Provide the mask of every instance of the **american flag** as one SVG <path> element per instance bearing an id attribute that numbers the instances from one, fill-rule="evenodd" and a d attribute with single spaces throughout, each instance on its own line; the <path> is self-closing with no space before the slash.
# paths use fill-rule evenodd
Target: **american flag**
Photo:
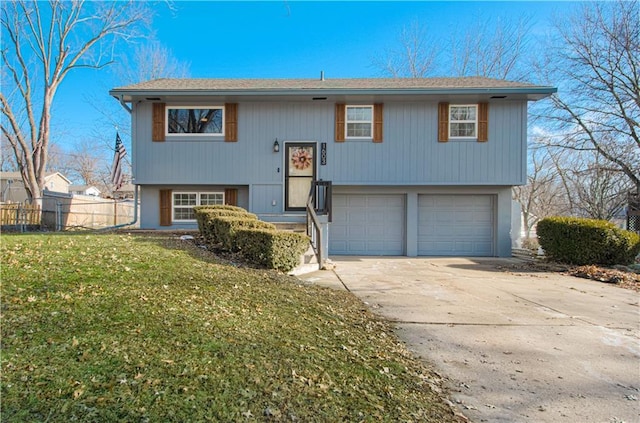
<path id="1" fill-rule="evenodd" d="M 111 181 L 114 186 L 114 191 L 118 190 L 122 187 L 124 180 L 124 175 L 122 170 L 124 157 L 126 156 L 126 150 L 124 145 L 118 133 L 116 135 L 115 153 L 111 171 Z"/>

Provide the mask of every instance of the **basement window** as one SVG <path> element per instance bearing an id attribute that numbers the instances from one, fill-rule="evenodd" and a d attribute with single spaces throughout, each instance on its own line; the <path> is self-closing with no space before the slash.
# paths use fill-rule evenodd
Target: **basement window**
<path id="1" fill-rule="evenodd" d="M 194 207 L 204 205 L 220 205 L 224 204 L 224 192 L 174 192 L 172 198 L 172 220 L 178 222 L 191 222 L 196 220 L 195 216 Z"/>

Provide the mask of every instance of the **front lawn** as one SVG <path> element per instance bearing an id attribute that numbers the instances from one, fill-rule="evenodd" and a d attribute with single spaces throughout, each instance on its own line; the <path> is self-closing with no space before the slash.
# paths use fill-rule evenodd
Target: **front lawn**
<path id="1" fill-rule="evenodd" d="M 369 313 L 358 299 L 347 293 L 302 284 L 299 280 L 270 271 L 240 268 L 217 261 L 204 250 L 166 235 L 4 235 L 0 238 L 2 291 L 1 419 L 8 422 L 124 421 L 129 422 L 272 421 L 305 422 L 372 421 L 459 422 L 437 392 L 431 390 L 438 378 L 409 354 L 385 324 Z"/>

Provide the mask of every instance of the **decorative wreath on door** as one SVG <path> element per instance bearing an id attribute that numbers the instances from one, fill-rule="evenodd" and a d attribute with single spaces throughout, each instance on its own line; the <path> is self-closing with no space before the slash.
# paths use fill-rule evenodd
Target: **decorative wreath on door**
<path id="1" fill-rule="evenodd" d="M 312 162 L 312 157 L 311 153 L 307 150 L 303 148 L 295 148 L 291 156 L 291 160 L 292 164 L 295 168 L 299 170 L 303 170 L 311 166 Z"/>

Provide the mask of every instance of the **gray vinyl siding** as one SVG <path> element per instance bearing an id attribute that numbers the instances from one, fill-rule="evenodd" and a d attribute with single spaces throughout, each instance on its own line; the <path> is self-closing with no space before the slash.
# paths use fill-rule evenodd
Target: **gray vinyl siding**
<path id="1" fill-rule="evenodd" d="M 291 103 L 268 102 L 238 103 L 238 142 L 224 142 L 221 138 L 206 140 L 169 140 L 162 142 L 151 142 L 151 103 L 143 102 L 135 106 L 134 176 L 137 184 L 196 184 L 277 185 L 283 183 L 283 146 L 285 142 L 302 141 L 327 142 L 327 165 L 318 167 L 318 178 L 331 181 L 337 185 L 518 185 L 524 182 L 526 171 L 526 101 L 502 101 L 489 103 L 489 141 L 482 143 L 471 141 L 450 141 L 442 144 L 437 141 L 437 102 L 384 102 L 384 142 L 359 141 L 334 142 L 334 102 L 307 102 Z M 277 137 L 281 147 L 280 153 L 273 153 L 272 146 Z M 257 207 L 270 208 L 272 204 L 269 197 L 269 204 L 253 204 Z M 219 104 L 223 101 L 208 101 L 200 104 Z"/>

